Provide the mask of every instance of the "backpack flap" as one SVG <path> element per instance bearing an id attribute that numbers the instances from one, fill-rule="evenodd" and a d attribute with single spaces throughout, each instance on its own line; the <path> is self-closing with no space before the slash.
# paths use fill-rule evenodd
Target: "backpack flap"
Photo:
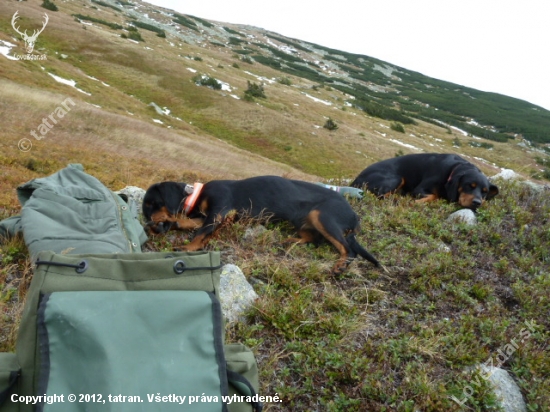
<path id="1" fill-rule="evenodd" d="M 220 257 L 219 252 L 188 252 L 170 253 L 62 255 L 51 252 L 41 252 L 38 257 L 37 266 L 29 289 L 19 328 L 17 342 L 17 359 L 22 370 L 21 378 L 18 385 L 18 394 L 27 396 L 40 394 L 38 378 L 39 365 L 43 365 L 42 350 L 37 349 L 37 337 L 38 310 L 44 301 L 44 296 L 49 296 L 44 304 L 48 307 L 48 300 L 55 304 L 67 298 L 51 296 L 70 292 L 87 293 L 98 292 L 92 298 L 83 298 L 82 305 L 88 300 L 89 320 L 102 316 L 106 326 L 111 322 L 103 308 L 111 308 L 113 316 L 124 314 L 130 316 L 130 312 L 135 312 L 130 305 L 127 309 L 123 304 L 124 292 L 136 291 L 139 296 L 155 296 L 154 299 L 143 297 L 143 302 L 147 301 L 152 310 L 156 306 L 165 310 L 166 322 L 171 322 L 176 331 L 191 318 L 176 301 L 187 301 L 182 298 L 169 300 L 175 305 L 164 305 L 163 293 L 200 292 L 207 297 L 206 291 L 219 297 Z M 149 324 L 155 327 L 156 320 L 144 317 L 148 323 L 141 323 L 141 317 L 128 318 L 126 329 L 135 328 L 143 334 L 142 338 L 127 343 L 128 350 L 141 347 L 142 341 L 148 343 L 156 338 L 156 334 L 162 332 L 143 326 Z M 67 315 L 74 311 L 76 316 L 84 316 L 79 312 L 80 301 L 73 301 L 74 309 L 70 309 Z M 137 313 L 146 314 L 141 308 L 141 299 L 139 305 L 130 299 L 130 304 L 136 305 Z M 21 410 L 35 410 L 32 406 L 19 404 Z M 223 328 L 215 326 L 220 332 L 223 343 Z M 84 350 L 81 354 L 84 359 L 89 354 Z M 177 394 L 186 388 L 180 384 Z M 91 338 L 93 343 L 96 335 L 93 331 Z M 164 324 L 164 319 L 160 319 L 159 327 Z M 99 292 L 109 293 L 107 298 Z M 154 392 L 164 393 L 162 388 Z M 102 300 L 95 303 L 96 296 Z M 152 386 L 149 386 L 150 393 L 153 393 Z"/>
<path id="2" fill-rule="evenodd" d="M 144 407 L 149 410 L 180 411 L 191 404 L 196 412 L 227 411 L 222 399 L 228 392 L 221 329 L 222 316 L 219 302 L 212 293 L 197 291 L 79 291 L 73 292 L 56 292 L 42 296 L 38 313 L 38 340 L 40 355 L 40 368 L 38 386 L 38 394 L 54 395 L 91 394 L 93 398 L 60 403 L 42 404 L 43 411 L 78 411 L 85 405 L 87 411 L 135 411 Z M 154 400 L 171 395 L 173 401 L 160 403 Z M 113 402 L 113 396 L 123 395 L 125 401 Z M 144 404 L 137 409 L 135 402 Z"/>

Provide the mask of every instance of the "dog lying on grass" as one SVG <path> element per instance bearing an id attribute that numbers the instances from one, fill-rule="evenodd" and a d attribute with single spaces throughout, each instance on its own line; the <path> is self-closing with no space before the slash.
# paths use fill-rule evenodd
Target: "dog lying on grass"
<path id="1" fill-rule="evenodd" d="M 352 187 L 365 188 L 379 197 L 383 197 L 394 193 L 411 195 L 417 198 L 419 202 L 427 202 L 442 199 L 457 203 L 464 208 L 468 208 L 474 211 L 486 201 L 491 199 L 499 193 L 498 187 L 490 183 L 485 175 L 473 164 L 454 154 L 445 154 L 427 153 L 425 154 L 411 154 L 388 159 L 372 164 L 362 171 L 351 184 Z"/>
<path id="2" fill-rule="evenodd" d="M 241 180 L 215 180 L 202 185 L 196 185 L 192 192 L 185 183 L 171 182 L 154 183 L 146 192 L 143 202 L 143 213 L 146 220 L 148 229 L 156 233 L 163 233 L 172 229 L 198 229 L 190 243 L 184 246 L 182 250 L 193 251 L 204 248 L 221 224 L 231 216 L 238 219 L 240 217 L 263 218 L 272 221 L 287 221 L 293 224 L 298 232 L 299 238 L 290 238 L 286 242 L 307 243 L 316 243 L 324 238 L 336 248 L 340 255 L 332 270 L 335 275 L 341 275 L 358 254 L 379 268 L 380 263 L 356 241 L 355 234 L 359 227 L 359 218 L 343 196 L 331 190 L 315 184 L 273 176 L 260 176 Z"/>

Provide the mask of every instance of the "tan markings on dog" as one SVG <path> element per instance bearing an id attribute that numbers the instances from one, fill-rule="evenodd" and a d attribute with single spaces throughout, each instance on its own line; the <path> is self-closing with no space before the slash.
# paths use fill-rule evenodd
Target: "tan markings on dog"
<path id="1" fill-rule="evenodd" d="M 203 219 L 199 218 L 192 218 L 194 219 L 186 218 L 179 218 L 174 221 L 177 225 L 177 229 L 184 230 L 194 230 L 199 228 L 202 227 L 203 223 Z"/>
<path id="2" fill-rule="evenodd" d="M 339 258 L 333 267 L 333 273 L 340 274 L 347 268 L 348 264 L 348 254 L 345 246 L 327 232 L 324 227 L 319 218 L 320 212 L 317 210 L 312 210 L 306 218 L 306 224 L 309 224 L 315 228 L 324 237 L 331 243 L 334 245 L 340 254 Z"/>
<path id="3" fill-rule="evenodd" d="M 466 207 L 468 208 L 472 206 L 473 202 L 474 198 L 475 200 L 475 195 L 461 192 L 459 196 L 458 202 L 461 206 Z"/>
<path id="4" fill-rule="evenodd" d="M 298 235 L 301 237 L 296 238 L 292 237 L 284 240 L 283 243 L 293 243 L 302 244 L 311 243 L 315 241 L 315 235 L 310 231 L 312 230 L 307 230 L 304 226 L 298 231 Z"/>
<path id="5" fill-rule="evenodd" d="M 184 230 L 191 230 L 199 228 L 202 226 L 203 220 L 199 218 L 191 219 L 184 216 L 180 217 L 175 216 L 171 215 L 165 206 L 164 206 L 156 212 L 151 215 L 151 221 L 157 224 L 163 222 L 177 223 L 177 229 Z"/>
<path id="6" fill-rule="evenodd" d="M 165 206 L 162 206 L 158 211 L 154 212 L 151 216 L 151 221 L 155 223 L 163 222 L 170 218 L 170 214 Z"/>
<path id="7" fill-rule="evenodd" d="M 438 200 L 439 198 L 437 194 L 430 194 L 420 199 L 415 200 L 416 203 L 419 203 L 430 202 Z"/>
<path id="8" fill-rule="evenodd" d="M 406 179 L 402 178 L 401 182 L 397 187 L 397 188 L 392 191 L 386 193 L 381 197 L 387 198 L 394 194 L 399 193 L 399 192 L 403 187 L 405 184 L 405 180 Z"/>
<path id="9" fill-rule="evenodd" d="M 398 193 L 402 188 L 405 184 L 405 178 L 402 178 L 400 185 L 394 190 L 394 193 Z"/>
<path id="10" fill-rule="evenodd" d="M 199 206 L 199 212 L 204 215 L 206 215 L 206 211 L 208 210 L 208 201 L 205 197 L 205 199 L 203 199 Z"/>
<path id="11" fill-rule="evenodd" d="M 181 248 L 184 251 L 195 251 L 200 250 L 204 248 L 208 242 L 210 236 L 205 235 L 203 234 L 204 235 L 199 235 L 194 238 L 189 244 L 185 245 Z"/>
<path id="12" fill-rule="evenodd" d="M 471 187 L 475 189 L 477 186 L 478 185 L 474 182 L 475 183 L 471 183 Z"/>

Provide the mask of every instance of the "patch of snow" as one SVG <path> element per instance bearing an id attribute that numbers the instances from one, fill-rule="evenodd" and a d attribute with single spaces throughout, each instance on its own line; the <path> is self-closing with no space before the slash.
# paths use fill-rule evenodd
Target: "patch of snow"
<path id="1" fill-rule="evenodd" d="M 187 70 L 193 73 L 195 73 L 198 71 L 192 68 L 187 68 Z"/>
<path id="2" fill-rule="evenodd" d="M 275 79 L 268 79 L 262 76 L 256 75 L 250 72 L 246 71 L 245 72 L 245 73 L 250 75 L 256 78 L 261 81 L 264 81 L 271 84 L 277 83 Z"/>
<path id="3" fill-rule="evenodd" d="M 9 55 L 11 49 L 16 46 L 6 41 L 1 41 L 0 39 L 0 54 L 4 55 L 7 59 L 12 60 L 18 60 L 18 59 L 14 57 Z"/>
<path id="4" fill-rule="evenodd" d="M 51 73 L 49 73 L 47 74 L 54 78 L 57 82 L 70 86 L 74 88 L 80 92 L 85 94 L 89 96 L 91 96 L 91 93 L 89 93 L 76 87 L 76 81 L 72 80 L 65 79 L 61 77 L 55 75 Z"/>
<path id="5" fill-rule="evenodd" d="M 240 100 L 240 97 L 236 96 L 238 95 L 230 94 L 230 96 L 238 100 Z"/>
<path id="6" fill-rule="evenodd" d="M 223 82 L 219 80 L 217 80 L 218 82 L 221 86 L 223 91 L 226 91 L 231 92 L 232 90 L 231 86 L 227 83 Z"/>
<path id="7" fill-rule="evenodd" d="M 302 92 L 302 94 L 311 99 L 317 102 L 324 104 L 328 106 L 332 106 L 332 103 L 330 102 L 325 101 L 317 98 L 306 93 Z"/>
<path id="8" fill-rule="evenodd" d="M 422 149 L 420 149 L 412 145 L 404 143 L 398 140 L 394 139 L 389 139 L 389 141 L 393 142 L 407 148 L 418 151 L 422 151 Z"/>
<path id="9" fill-rule="evenodd" d="M 153 122 L 160 124 L 164 124 L 163 123 L 161 120 L 157 119 L 153 119 L 152 118 Z"/>

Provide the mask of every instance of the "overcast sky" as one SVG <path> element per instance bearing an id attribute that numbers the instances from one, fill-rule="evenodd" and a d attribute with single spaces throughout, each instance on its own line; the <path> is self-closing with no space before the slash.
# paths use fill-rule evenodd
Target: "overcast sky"
<path id="1" fill-rule="evenodd" d="M 248 24 L 278 33 L 284 36 L 307 41 L 331 48 L 369 56 L 428 76 L 485 91 L 494 92 L 522 99 L 550 110 L 550 0 L 341 0 L 337 1 L 309 0 L 212 0 L 208 1 L 146 0 L 151 3 L 185 14 L 226 23 Z"/>

